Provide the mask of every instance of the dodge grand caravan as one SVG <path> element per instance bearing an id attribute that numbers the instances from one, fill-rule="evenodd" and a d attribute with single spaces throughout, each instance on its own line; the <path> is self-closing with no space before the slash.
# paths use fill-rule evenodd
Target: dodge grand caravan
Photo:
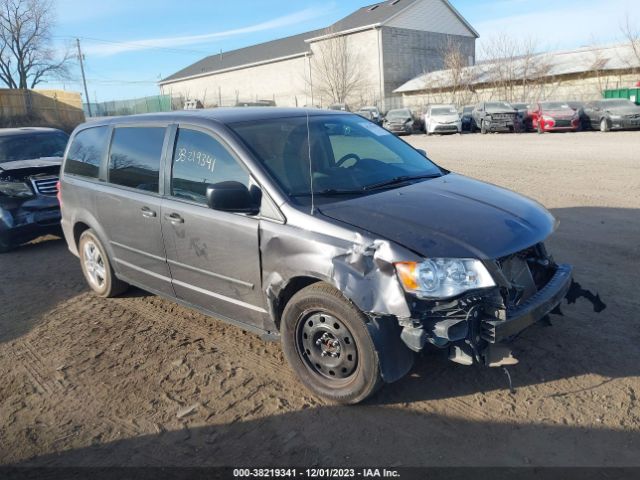
<path id="1" fill-rule="evenodd" d="M 445 170 L 399 138 L 362 117 L 345 112 L 297 109 L 259 108 L 188 111 L 117 118 L 79 126 L 72 135 L 61 173 L 62 226 L 70 251 L 77 255 L 89 286 L 100 296 L 111 297 L 134 285 L 280 342 L 288 361 L 303 383 L 316 394 L 337 402 L 357 404 L 385 383 L 396 381 L 410 371 L 415 353 L 429 347 L 442 349 L 457 363 L 495 366 L 516 363 L 507 345 L 511 338 L 555 309 L 570 288 L 572 266 L 555 263 L 543 245 L 557 221 L 538 203 L 513 193 Z"/>

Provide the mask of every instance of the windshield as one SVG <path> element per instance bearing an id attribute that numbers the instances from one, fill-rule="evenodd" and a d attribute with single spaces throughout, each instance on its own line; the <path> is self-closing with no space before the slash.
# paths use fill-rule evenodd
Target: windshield
<path id="1" fill-rule="evenodd" d="M 386 130 L 355 115 L 309 116 L 309 131 L 306 117 L 285 118 L 237 123 L 229 125 L 267 169 L 276 181 L 289 196 L 303 196 L 311 194 L 309 151 L 312 161 L 314 195 L 330 195 L 345 193 L 363 194 L 373 188 L 381 187 L 383 183 L 408 180 L 414 177 L 432 177 L 442 175 L 442 170 L 409 145 Z"/>
<path id="2" fill-rule="evenodd" d="M 401 110 L 392 110 L 388 112 L 386 118 L 389 119 L 403 119 L 410 118 L 411 114 L 409 110 L 403 109 Z"/>
<path id="3" fill-rule="evenodd" d="M 489 102 L 491 103 L 486 103 L 486 108 L 487 110 L 492 109 L 504 109 L 513 110 L 513 107 L 509 104 L 505 102 Z"/>
<path id="4" fill-rule="evenodd" d="M 543 109 L 552 110 L 556 110 L 571 109 L 571 107 L 565 102 L 545 102 L 540 104 Z"/>
<path id="5" fill-rule="evenodd" d="M 431 115 L 435 116 L 442 115 L 453 115 L 457 114 L 457 112 L 455 108 L 451 107 L 437 107 L 439 108 L 435 108 L 431 109 Z"/>
<path id="6" fill-rule="evenodd" d="M 39 133 L 27 134 L 23 133 L 12 135 L 0 136 L 0 163 L 32 159 L 36 159 L 44 157 L 62 157 L 69 137 L 63 132 L 48 132 L 46 133 Z"/>

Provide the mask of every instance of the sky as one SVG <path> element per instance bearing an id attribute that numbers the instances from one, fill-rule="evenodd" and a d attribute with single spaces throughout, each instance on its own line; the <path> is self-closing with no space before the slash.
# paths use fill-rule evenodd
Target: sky
<path id="1" fill-rule="evenodd" d="M 84 57 L 90 101 L 103 101 L 159 94 L 157 81 L 208 55 L 230 50 L 327 26 L 363 6 L 371 4 L 373 0 L 198 0 L 107 0 L 54 0 L 56 22 L 53 32 L 55 47 L 61 51 L 69 49 L 75 52 L 75 39 L 79 37 Z M 535 39 L 540 50 L 571 49 L 586 45 L 614 43 L 621 40 L 621 28 L 627 11 L 640 30 L 640 17 L 637 0 L 563 0 L 554 2 L 529 0 L 451 0 L 454 6 L 480 34 L 477 46 L 480 54 L 483 43 L 500 34 Z M 62 82 L 48 82 L 37 87 L 82 91 L 80 68 L 76 61 L 69 65 L 72 79 Z"/>

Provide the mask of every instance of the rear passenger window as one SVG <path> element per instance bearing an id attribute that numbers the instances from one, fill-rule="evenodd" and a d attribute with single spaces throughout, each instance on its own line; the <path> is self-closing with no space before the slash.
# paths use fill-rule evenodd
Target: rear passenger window
<path id="1" fill-rule="evenodd" d="M 104 126 L 89 128 L 81 131 L 76 134 L 69 150 L 65 164 L 64 172 L 70 174 L 93 178 L 98 178 L 100 163 L 106 151 L 108 143 L 109 127 Z"/>
<path id="2" fill-rule="evenodd" d="M 250 176 L 233 157 L 223 145 L 211 136 L 203 132 L 186 129 L 179 129 L 177 136 L 174 153 L 172 173 L 171 192 L 173 196 L 182 198 L 201 203 L 206 204 L 206 192 L 207 184 L 229 181 L 237 181 L 249 187 Z"/>
<path id="3" fill-rule="evenodd" d="M 159 189 L 159 174 L 165 131 L 165 127 L 122 127 L 114 129 L 109 160 L 109 182 L 119 185 L 157 193 Z"/>

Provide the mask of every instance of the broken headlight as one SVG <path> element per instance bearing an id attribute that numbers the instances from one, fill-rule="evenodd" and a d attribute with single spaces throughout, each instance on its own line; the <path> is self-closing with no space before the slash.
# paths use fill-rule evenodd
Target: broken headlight
<path id="1" fill-rule="evenodd" d="M 492 287 L 496 284 L 484 265 L 479 260 L 473 259 L 439 258 L 432 258 L 419 263 L 415 262 L 400 262 L 395 264 L 398 276 L 405 290 L 422 298 L 436 299 L 453 297 L 466 291 L 481 288 Z"/>
<path id="2" fill-rule="evenodd" d="M 8 181 L 4 181 L 0 180 L 0 193 L 11 197 L 20 198 L 27 198 L 33 196 L 33 192 L 29 186 L 25 182 Z"/>

